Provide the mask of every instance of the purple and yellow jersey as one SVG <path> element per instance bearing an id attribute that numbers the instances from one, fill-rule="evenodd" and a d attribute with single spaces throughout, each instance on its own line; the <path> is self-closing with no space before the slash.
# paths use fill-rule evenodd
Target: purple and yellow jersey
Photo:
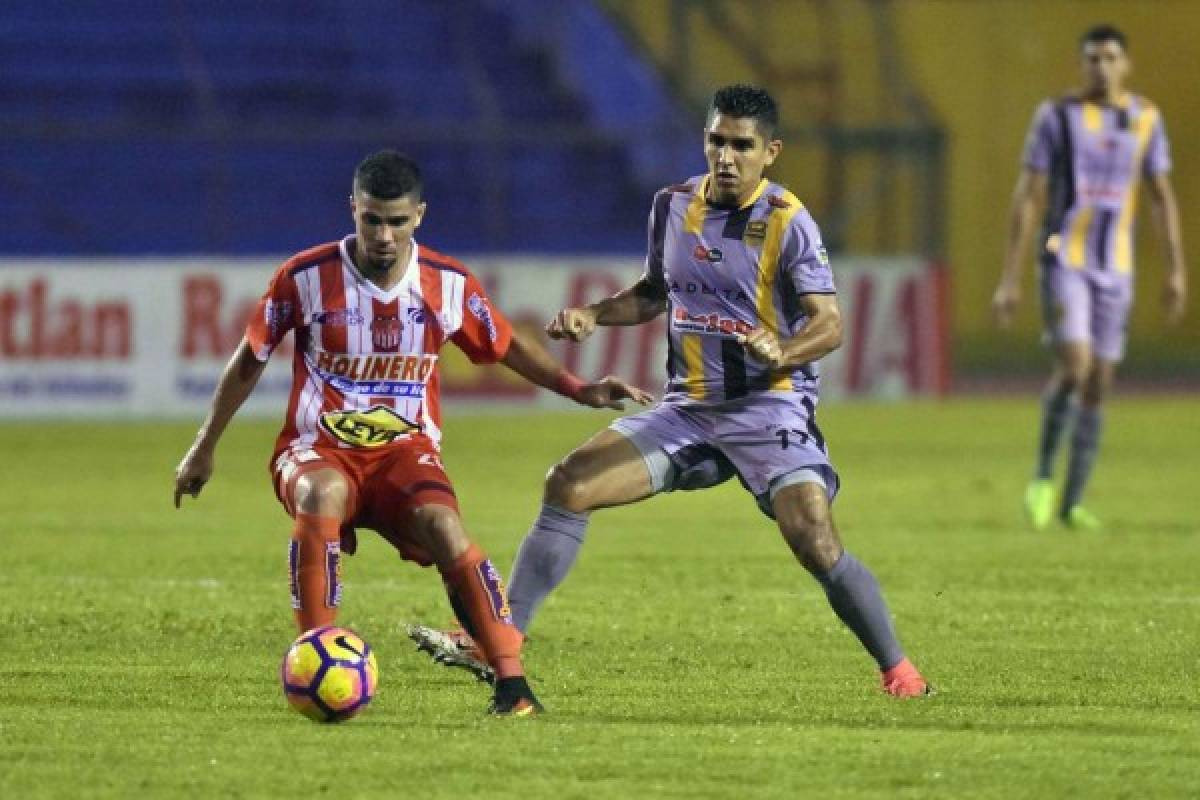
<path id="1" fill-rule="evenodd" d="M 763 179 L 750 198 L 739 208 L 718 207 L 705 200 L 708 176 L 700 176 L 657 192 L 650 217 L 645 279 L 665 294 L 668 306 L 668 382 L 663 402 L 711 405 L 761 392 L 801 392 L 815 399 L 819 378 L 815 362 L 793 370 L 771 371 L 748 356 L 736 336 L 762 326 L 782 339 L 794 335 L 807 322 L 799 301 L 802 294 L 835 292 L 829 261 L 816 224 L 797 198 L 783 187 Z"/>
<path id="2" fill-rule="evenodd" d="M 1085 269 L 1127 275 L 1133 271 L 1133 226 L 1140 178 L 1168 172 L 1171 166 L 1168 142 L 1159 109 L 1142 97 L 1129 94 L 1119 105 L 1104 105 L 1073 97 L 1044 101 L 1037 109 L 1025 145 L 1023 163 L 1030 170 L 1049 175 L 1049 197 L 1040 249 L 1045 260 L 1072 269 Z"/>

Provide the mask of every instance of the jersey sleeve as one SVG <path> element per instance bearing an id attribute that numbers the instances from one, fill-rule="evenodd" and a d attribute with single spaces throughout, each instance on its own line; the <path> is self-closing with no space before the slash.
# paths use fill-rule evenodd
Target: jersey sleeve
<path id="1" fill-rule="evenodd" d="M 806 210 L 801 209 L 794 215 L 781 254 L 781 269 L 788 277 L 797 294 L 832 294 L 836 292 L 830 261 L 819 230 L 815 222 Z"/>
<path id="2" fill-rule="evenodd" d="M 491 302 L 482 286 L 474 275 L 468 274 L 464 284 L 462 325 L 450 338 L 468 357 L 473 363 L 482 364 L 494 363 L 506 356 L 513 334 L 511 323 Z"/>
<path id="3" fill-rule="evenodd" d="M 1058 117 L 1053 103 L 1048 100 L 1040 104 L 1035 113 L 1025 140 L 1022 161 L 1022 165 L 1028 169 L 1038 173 L 1047 173 L 1051 171 L 1057 141 L 1060 135 Z"/>
<path id="4" fill-rule="evenodd" d="M 275 274 L 256 307 L 247 324 L 245 336 L 258 360 L 264 363 L 288 332 L 297 326 L 297 315 L 301 312 L 295 280 L 286 268 L 281 268 Z"/>
<path id="5" fill-rule="evenodd" d="M 1162 115 L 1160 113 L 1155 115 L 1154 125 L 1150 135 L 1143 161 L 1142 167 L 1145 175 L 1153 176 L 1169 172 L 1172 167 L 1169 144 Z"/>
<path id="6" fill-rule="evenodd" d="M 664 246 L 669 209 L 672 193 L 669 189 L 663 189 L 656 193 L 648 221 L 646 261 L 642 279 L 665 295 L 664 258 Z"/>

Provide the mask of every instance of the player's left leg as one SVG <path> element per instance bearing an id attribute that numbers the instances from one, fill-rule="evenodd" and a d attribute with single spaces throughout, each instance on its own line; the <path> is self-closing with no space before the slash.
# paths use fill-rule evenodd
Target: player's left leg
<path id="1" fill-rule="evenodd" d="M 482 550 L 469 539 L 461 520 L 452 486 L 431 443 L 417 438 L 410 446 L 397 449 L 367 483 L 365 526 L 375 529 L 397 548 L 402 556 L 425 566 L 434 565 L 440 571 L 451 606 L 460 620 L 471 633 L 494 673 L 496 688 L 492 713 L 524 716 L 541 709 L 526 680 L 520 656 L 522 637 L 512 620 L 505 586 L 500 574 Z M 481 669 L 471 669 L 482 676 Z"/>
<path id="2" fill-rule="evenodd" d="M 1043 263 L 1040 275 L 1044 331 L 1043 340 L 1052 347 L 1054 360 L 1053 371 L 1042 395 L 1041 416 L 1035 472 L 1024 493 L 1023 503 L 1026 516 L 1035 529 L 1042 530 L 1054 519 L 1057 501 L 1057 493 L 1052 478 L 1059 447 L 1073 423 L 1076 414 L 1077 398 L 1091 368 L 1092 356 L 1092 324 L 1093 308 L 1092 293 L 1087 276 L 1083 271 L 1063 268 L 1054 263 Z"/>
<path id="3" fill-rule="evenodd" d="M 492 713 L 522 716 L 535 713 L 541 708 L 526 680 L 520 656 L 522 636 L 513 623 L 504 582 L 499 572 L 481 549 L 469 539 L 456 509 L 431 502 L 413 509 L 405 534 L 416 546 L 429 555 L 445 581 L 452 606 L 484 653 L 496 676 Z"/>
<path id="4" fill-rule="evenodd" d="M 786 485 L 774 492 L 771 506 L 785 540 L 798 560 L 822 585 L 833 610 L 857 637 L 879 666 L 884 691 L 896 696 L 921 696 L 931 692 L 928 684 L 904 654 L 895 634 L 888 609 L 876 579 L 866 566 L 844 550 L 832 517 L 827 489 L 812 472 L 814 479 Z"/>
<path id="5" fill-rule="evenodd" d="M 1059 510 L 1060 519 L 1070 527 L 1092 529 L 1100 527 L 1098 519 L 1080 504 L 1097 457 L 1103 428 L 1103 405 L 1111 391 L 1116 367 L 1124 355 L 1128 315 L 1132 302 L 1132 280 L 1127 276 L 1106 276 L 1095 278 L 1090 286 L 1090 307 L 1089 330 L 1092 341 L 1092 355 L 1085 378 L 1081 383 L 1079 405 L 1071 438 L 1067 477 Z"/>
<path id="6" fill-rule="evenodd" d="M 1076 528 L 1093 529 L 1100 527 L 1099 519 L 1081 505 L 1084 492 L 1091 475 L 1098 454 L 1103 426 L 1103 405 L 1111 391 L 1117 363 L 1096 357 L 1081 393 L 1079 407 L 1071 440 L 1066 482 L 1059 514 L 1064 523 Z"/>

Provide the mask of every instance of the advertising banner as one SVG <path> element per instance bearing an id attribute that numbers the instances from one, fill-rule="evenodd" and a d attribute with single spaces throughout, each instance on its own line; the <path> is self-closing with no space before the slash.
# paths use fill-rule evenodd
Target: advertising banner
<path id="1" fill-rule="evenodd" d="M 224 365 L 241 338 L 246 319 L 278 264 L 268 259 L 195 259 L 119 260 L 0 260 L 0 417 L 22 417 L 55 414 L 102 417 L 202 417 Z M 946 386 L 948 345 L 942 270 L 916 258 L 863 259 L 844 257 L 834 261 L 845 331 L 842 347 L 821 362 L 823 394 L 897 397 L 941 392 Z M 663 317 L 637 328 L 602 328 L 584 344 L 550 343 L 540 331 L 559 308 L 596 301 L 631 284 L 641 272 L 640 261 L 626 257 L 503 257 L 472 257 L 467 263 L 519 330 L 542 339 L 569 368 L 587 379 L 617 373 L 656 393 L 662 389 L 666 354 Z M 555 406 L 564 400 L 531 386 L 503 367 L 476 368 L 450 344 L 439 361 L 447 403 Z M 281 415 L 291 377 L 291 337 L 275 353 L 244 411 L 273 416 Z"/>

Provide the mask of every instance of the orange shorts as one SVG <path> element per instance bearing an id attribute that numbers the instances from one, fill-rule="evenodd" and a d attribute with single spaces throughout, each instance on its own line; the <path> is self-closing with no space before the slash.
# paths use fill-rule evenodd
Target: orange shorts
<path id="1" fill-rule="evenodd" d="M 334 447 L 290 448 L 274 455 L 271 464 L 275 492 L 288 514 L 294 517 L 295 511 L 292 504 L 296 482 L 303 474 L 319 469 L 333 468 L 343 474 L 349 487 L 346 517 L 342 527 L 342 549 L 352 555 L 356 548 L 355 528 L 374 529 L 394 546 L 404 558 L 429 567 L 432 563 L 431 556 L 405 536 L 414 510 L 424 505 L 435 504 L 458 510 L 456 496 L 433 443 L 425 436 L 417 436 L 400 444 L 374 450 L 343 449 Z"/>

